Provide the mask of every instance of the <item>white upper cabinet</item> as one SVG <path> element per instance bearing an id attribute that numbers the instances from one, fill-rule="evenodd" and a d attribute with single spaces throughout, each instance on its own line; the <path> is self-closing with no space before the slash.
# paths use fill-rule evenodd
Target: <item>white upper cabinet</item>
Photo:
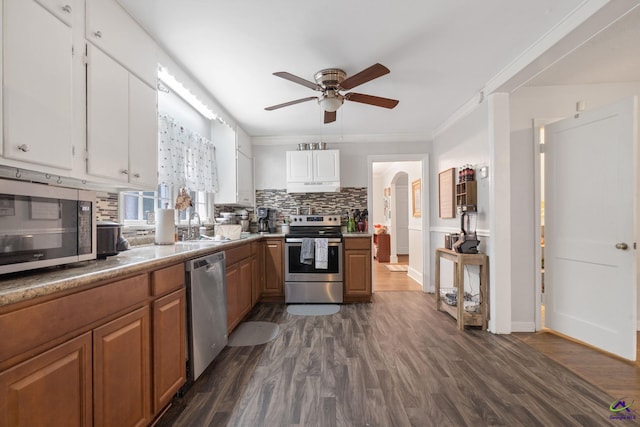
<path id="1" fill-rule="evenodd" d="M 155 190 L 157 185 L 157 109 L 156 92 L 105 54 L 101 50 L 89 45 L 87 63 L 87 173 L 122 183 L 128 183 L 133 188 Z"/>
<path id="2" fill-rule="evenodd" d="M 72 90 L 72 65 L 73 37 L 70 25 L 73 2 L 61 3 L 52 1 L 16 0 L 4 0 L 3 19 L 3 74 L 2 78 L 3 138 L 3 154 L 5 158 L 67 170 L 71 170 L 73 165 L 73 153 L 72 130 L 73 123 Z"/>
<path id="3" fill-rule="evenodd" d="M 74 0 L 34 0 L 67 25 L 72 26 L 74 7 Z"/>
<path id="4" fill-rule="evenodd" d="M 312 151 L 291 151 L 286 153 L 287 183 L 298 183 L 313 182 L 313 162 Z"/>
<path id="5" fill-rule="evenodd" d="M 313 166 L 313 174 L 314 181 L 327 182 L 340 182 L 340 171 L 339 150 L 312 150 Z"/>
<path id="6" fill-rule="evenodd" d="M 340 191 L 340 163 L 339 150 L 303 150 L 301 151 L 290 151 L 286 152 L 287 183 L 287 191 L 292 193 L 301 192 L 335 192 Z"/>
<path id="7" fill-rule="evenodd" d="M 128 164 L 129 142 L 128 127 L 129 115 L 128 111 L 129 95 L 128 87 L 129 81 L 129 72 L 95 47 L 88 46 L 87 83 L 87 172 L 92 175 L 114 179 L 121 182 L 128 182 L 129 169 Z"/>
<path id="8" fill-rule="evenodd" d="M 86 39 L 103 50 L 139 78 L 155 88 L 157 77 L 157 47 L 153 40 L 115 0 L 86 0 Z"/>
<path id="9" fill-rule="evenodd" d="M 130 74 L 129 79 L 129 167 L 130 173 L 129 181 L 137 187 L 155 190 L 158 184 L 158 159 L 157 106 L 157 92 L 148 86 L 136 77 Z"/>
<path id="10" fill-rule="evenodd" d="M 225 124 L 215 121 L 212 125 L 212 138 L 216 151 L 216 157 L 218 173 L 219 189 L 215 196 L 215 204 L 233 204 L 249 206 L 254 204 L 253 159 L 238 148 L 243 146 L 245 151 L 250 150 L 250 138 L 239 128 L 235 131 Z"/>
<path id="11" fill-rule="evenodd" d="M 247 156 L 238 150 L 237 155 L 237 203 L 245 205 L 253 205 L 255 196 L 253 170 L 253 159 Z"/>

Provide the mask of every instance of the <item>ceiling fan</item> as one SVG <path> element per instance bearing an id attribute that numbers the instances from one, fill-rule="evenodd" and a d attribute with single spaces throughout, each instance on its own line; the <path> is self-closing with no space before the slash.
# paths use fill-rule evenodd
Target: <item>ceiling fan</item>
<path id="1" fill-rule="evenodd" d="M 275 72 L 274 75 L 323 93 L 318 97 L 307 97 L 264 108 L 269 111 L 316 99 L 324 111 L 324 123 L 330 123 L 336 121 L 336 112 L 345 100 L 357 102 L 390 109 L 394 108 L 400 102 L 397 100 L 352 92 L 343 95 L 339 91 L 348 90 L 389 73 L 389 68 L 377 63 L 350 77 L 343 70 L 335 68 L 325 69 L 317 72 L 314 76 L 316 83 L 307 80 L 287 72 Z"/>

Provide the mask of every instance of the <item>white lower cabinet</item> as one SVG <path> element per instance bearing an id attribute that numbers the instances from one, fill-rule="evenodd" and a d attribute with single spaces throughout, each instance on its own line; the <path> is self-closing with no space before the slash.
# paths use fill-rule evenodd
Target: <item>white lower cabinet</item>
<path id="1" fill-rule="evenodd" d="M 87 87 L 87 173 L 93 175 L 127 184 L 134 188 L 155 190 L 157 185 L 157 103 L 156 92 L 96 47 L 88 44 Z"/>
<path id="2" fill-rule="evenodd" d="M 3 15 L 2 66 L 3 156 L 9 159 L 71 171 L 73 164 L 72 117 L 72 28 L 33 0 L 4 0 Z"/>

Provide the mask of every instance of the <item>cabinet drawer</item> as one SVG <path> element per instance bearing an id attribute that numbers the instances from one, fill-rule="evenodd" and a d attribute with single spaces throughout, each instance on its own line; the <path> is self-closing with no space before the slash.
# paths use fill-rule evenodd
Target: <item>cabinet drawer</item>
<path id="1" fill-rule="evenodd" d="M 19 333 L 4 334 L 0 348 L 0 367 L 3 361 L 28 351 L 80 328 L 86 327 L 121 310 L 147 300 L 149 293 L 148 274 L 141 274 L 136 276 L 38 304 L 15 311 L 0 315 L 0 331 L 19 331 Z"/>
<path id="2" fill-rule="evenodd" d="M 229 266 L 240 261 L 241 260 L 250 256 L 251 256 L 251 248 L 250 244 L 245 244 L 245 245 L 228 250 L 225 251 L 225 258 L 226 266 Z"/>
<path id="3" fill-rule="evenodd" d="M 371 249 L 371 238 L 367 237 L 368 238 L 362 238 L 356 237 L 358 238 L 344 238 L 344 250 L 353 249 Z"/>
<path id="4" fill-rule="evenodd" d="M 154 271 L 151 273 L 151 287 L 152 295 L 156 296 L 164 294 L 174 290 L 179 289 L 185 286 L 185 275 L 184 264 L 178 264 L 173 266 Z"/>

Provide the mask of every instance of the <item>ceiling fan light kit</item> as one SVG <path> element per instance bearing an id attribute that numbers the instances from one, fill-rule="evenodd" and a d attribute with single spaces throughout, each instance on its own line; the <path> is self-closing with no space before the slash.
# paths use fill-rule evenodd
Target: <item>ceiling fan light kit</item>
<path id="1" fill-rule="evenodd" d="M 352 76 L 348 77 L 345 71 L 335 68 L 324 69 L 314 74 L 315 83 L 286 72 L 275 72 L 274 75 L 323 93 L 320 97 L 308 97 L 264 108 L 269 111 L 315 99 L 324 111 L 324 123 L 330 123 L 336 121 L 336 112 L 345 100 L 391 109 L 395 107 L 399 102 L 398 100 L 356 93 L 341 94 L 340 90 L 348 90 L 389 73 L 389 69 L 378 63 Z"/>

